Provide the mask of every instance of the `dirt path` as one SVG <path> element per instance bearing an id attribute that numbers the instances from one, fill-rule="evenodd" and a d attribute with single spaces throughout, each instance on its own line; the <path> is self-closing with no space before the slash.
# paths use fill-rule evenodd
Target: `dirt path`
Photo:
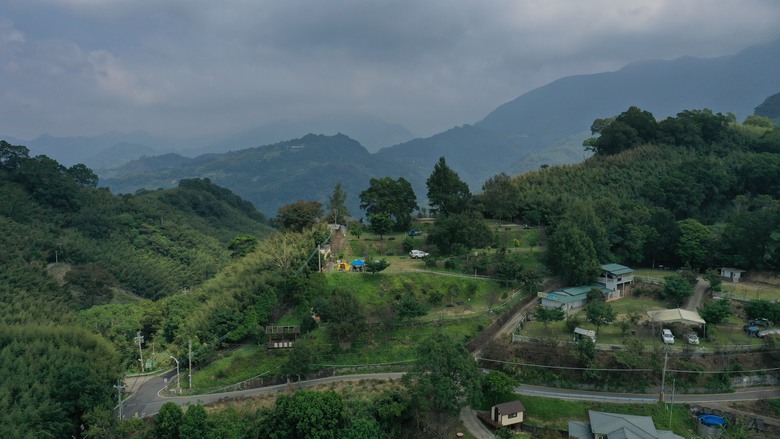
<path id="1" fill-rule="evenodd" d="M 493 439 L 496 437 L 478 418 L 475 410 L 468 406 L 462 408 L 460 414 L 460 418 L 463 424 L 472 436 L 478 439 Z"/>
<path id="2" fill-rule="evenodd" d="M 688 298 L 688 302 L 684 305 L 683 309 L 690 311 L 696 311 L 700 307 L 705 294 L 708 289 L 709 289 L 710 283 L 700 278 L 699 278 L 694 288 L 694 292 L 692 296 Z"/>

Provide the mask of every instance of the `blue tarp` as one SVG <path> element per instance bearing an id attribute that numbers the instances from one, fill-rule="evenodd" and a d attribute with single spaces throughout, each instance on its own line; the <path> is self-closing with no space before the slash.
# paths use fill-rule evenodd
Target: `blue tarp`
<path id="1" fill-rule="evenodd" d="M 365 265 L 365 261 L 358 259 L 351 263 L 352 266 L 363 266 Z"/>
<path id="2" fill-rule="evenodd" d="M 703 414 L 698 416 L 699 421 L 703 424 L 707 426 L 716 426 L 725 427 L 726 423 L 725 419 L 719 416 L 710 414 Z"/>

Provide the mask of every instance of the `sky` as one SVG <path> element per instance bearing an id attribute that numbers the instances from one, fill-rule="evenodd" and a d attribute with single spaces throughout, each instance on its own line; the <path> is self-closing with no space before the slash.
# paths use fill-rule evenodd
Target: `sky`
<path id="1" fill-rule="evenodd" d="M 751 45 L 780 39 L 780 1 L 771 0 L 433 0 L 0 0 L 0 134 L 28 140 L 44 133 L 56 136 L 89 136 L 111 131 L 140 131 L 183 138 L 235 132 L 282 120 L 293 121 L 341 115 L 368 115 L 408 128 L 415 136 L 428 136 L 455 126 L 479 121 L 500 105 L 528 91 L 565 76 L 616 70 L 632 61 L 731 55 Z"/>

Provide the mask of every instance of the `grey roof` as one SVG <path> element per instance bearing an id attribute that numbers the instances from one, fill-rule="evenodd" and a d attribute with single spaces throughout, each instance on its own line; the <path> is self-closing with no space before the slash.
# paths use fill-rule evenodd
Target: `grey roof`
<path id="1" fill-rule="evenodd" d="M 591 431 L 595 434 L 605 435 L 610 439 L 684 439 L 683 437 L 672 433 L 668 431 L 660 431 L 656 429 L 651 417 L 647 416 L 642 416 L 600 412 L 589 410 L 589 417 L 591 425 Z"/>
<path id="2" fill-rule="evenodd" d="M 592 439 L 593 435 L 590 430 L 590 424 L 586 422 L 576 421 L 570 420 L 568 424 L 568 432 L 570 438 L 585 439 Z"/>
<path id="3" fill-rule="evenodd" d="M 522 403 L 518 400 L 514 400 L 512 401 L 506 402 L 499 404 L 494 405 L 498 410 L 499 414 L 504 415 L 508 415 L 508 414 L 524 412 L 525 409 Z"/>

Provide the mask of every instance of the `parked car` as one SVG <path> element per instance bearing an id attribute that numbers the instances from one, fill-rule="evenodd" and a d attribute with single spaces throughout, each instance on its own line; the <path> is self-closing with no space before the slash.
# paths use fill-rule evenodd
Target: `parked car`
<path id="1" fill-rule="evenodd" d="M 747 332 L 748 336 L 753 336 L 758 337 L 759 329 L 758 327 L 754 326 L 750 326 L 747 325 L 742 328 Z"/>
<path id="2" fill-rule="evenodd" d="M 768 328 L 772 326 L 772 322 L 765 318 L 755 318 L 757 319 L 753 319 L 749 320 L 749 326 L 761 327 Z"/>
<path id="3" fill-rule="evenodd" d="M 412 259 L 424 258 L 429 256 L 429 253 L 419 250 L 411 250 L 409 254 Z"/>
<path id="4" fill-rule="evenodd" d="M 414 237 L 414 236 L 418 236 L 422 235 L 422 232 L 418 230 L 414 229 L 413 229 L 408 232 L 408 235 Z"/>
<path id="5" fill-rule="evenodd" d="M 694 345 L 698 345 L 700 341 L 699 342 L 699 338 L 697 334 L 692 332 L 688 334 L 688 343 Z"/>
<path id="6" fill-rule="evenodd" d="M 662 332 L 662 338 L 664 343 L 667 344 L 674 344 L 674 337 L 670 329 L 663 329 Z"/>
<path id="7" fill-rule="evenodd" d="M 780 329 L 775 328 L 773 329 L 769 329 L 758 332 L 757 337 L 761 338 L 770 337 L 780 337 Z"/>

